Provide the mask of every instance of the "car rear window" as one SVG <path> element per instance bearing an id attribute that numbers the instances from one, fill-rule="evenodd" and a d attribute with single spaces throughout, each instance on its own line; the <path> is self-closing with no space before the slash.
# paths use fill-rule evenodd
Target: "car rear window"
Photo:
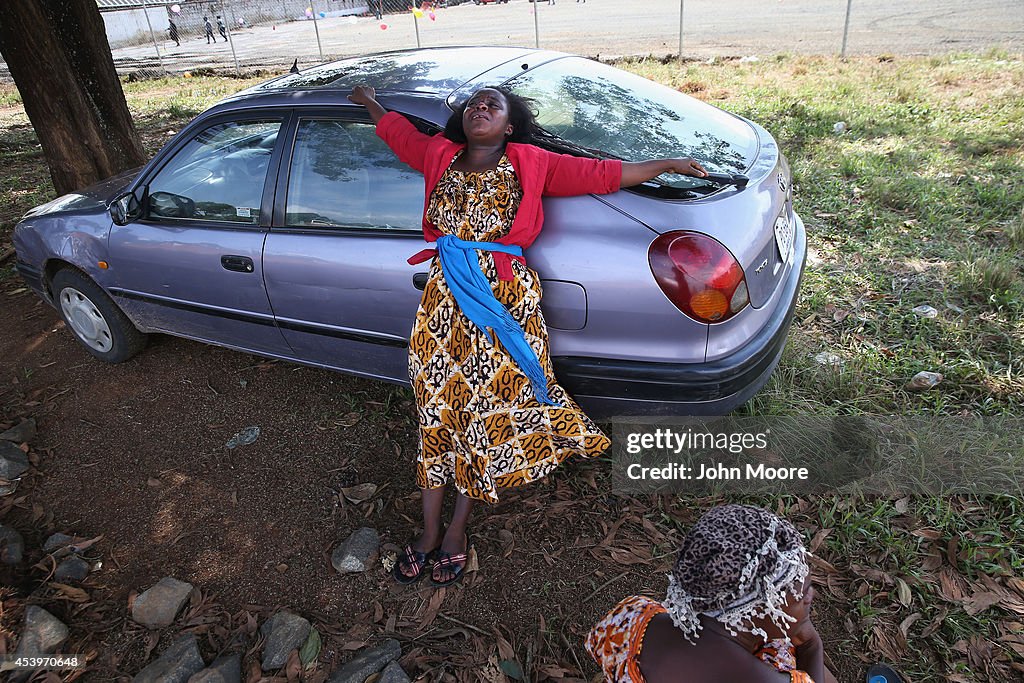
<path id="1" fill-rule="evenodd" d="M 473 59 L 467 59 L 464 51 L 439 48 L 411 53 L 396 53 L 354 58 L 316 66 L 294 74 L 289 74 L 257 86 L 245 92 L 260 92 L 278 90 L 320 88 L 348 90 L 359 84 L 367 83 L 379 90 L 449 93 L 485 70 L 487 65 L 509 60 L 521 54 L 524 50 L 505 48 L 481 49 L 473 53 Z"/>
<path id="2" fill-rule="evenodd" d="M 540 127 L 571 145 L 594 154 L 634 161 L 656 158 L 689 156 L 698 160 L 711 172 L 744 173 L 752 164 L 758 152 L 758 139 L 753 128 L 740 119 L 670 88 L 613 67 L 579 57 L 569 57 L 549 62 L 515 77 L 504 84 L 514 92 L 535 99 Z M 707 186 L 708 182 L 686 176 L 664 174 L 655 179 L 658 185 L 685 190 Z"/>

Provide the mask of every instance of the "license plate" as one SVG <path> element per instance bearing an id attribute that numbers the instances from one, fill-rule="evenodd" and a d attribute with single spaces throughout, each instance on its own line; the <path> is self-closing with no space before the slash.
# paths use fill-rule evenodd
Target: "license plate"
<path id="1" fill-rule="evenodd" d="M 788 216 L 784 214 L 776 220 L 774 228 L 776 242 L 782 262 L 788 261 L 793 245 L 795 229 L 794 221 L 791 221 Z"/>

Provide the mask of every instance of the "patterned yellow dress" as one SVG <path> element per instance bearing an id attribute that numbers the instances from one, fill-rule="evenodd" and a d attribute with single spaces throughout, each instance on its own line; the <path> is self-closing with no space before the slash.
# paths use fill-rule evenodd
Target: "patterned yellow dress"
<path id="1" fill-rule="evenodd" d="M 545 324 L 540 307 L 541 289 L 537 273 L 513 259 L 514 280 L 499 281 L 490 251 L 477 250 L 479 264 L 497 299 L 523 327 L 526 339 L 543 367 L 550 396 L 560 407 L 538 403 L 529 381 L 496 338 L 493 343 L 463 315 L 444 279 L 438 258 L 433 260 L 410 341 L 409 368 L 418 410 L 420 451 L 417 466 L 417 485 L 421 488 L 437 488 L 452 482 L 462 494 L 474 499 L 497 502 L 497 488 L 517 486 L 542 478 L 572 454 L 593 458 L 608 448 L 609 440 L 554 380 Z M 431 195 L 426 217 L 442 232 L 469 241 L 494 241 L 509 233 L 523 192 L 511 163 L 504 155 L 495 169 L 477 173 L 447 169 Z"/>

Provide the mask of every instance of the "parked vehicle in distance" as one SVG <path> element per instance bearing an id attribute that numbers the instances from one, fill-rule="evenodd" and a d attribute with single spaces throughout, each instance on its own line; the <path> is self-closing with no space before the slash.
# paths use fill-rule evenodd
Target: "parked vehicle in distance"
<path id="1" fill-rule="evenodd" d="M 399 383 L 407 381 L 407 345 L 428 264 L 409 266 L 405 259 L 422 248 L 423 176 L 404 166 L 377 136 L 366 111 L 346 100 L 354 85 L 370 82 L 383 106 L 402 113 L 424 132 L 440 132 L 456 104 L 481 87 L 501 84 L 535 101 L 542 130 L 535 144 L 566 154 L 622 159 L 692 156 L 715 174 L 706 179 L 669 175 L 609 195 L 544 198 L 545 226 L 526 258 L 542 279 L 553 364 L 561 383 L 594 415 L 724 414 L 744 402 L 764 385 L 781 356 L 797 297 L 806 251 L 805 228 L 793 208 L 789 169 L 772 136 L 757 124 L 630 73 L 580 57 L 542 50 L 500 47 L 409 50 L 344 60 L 277 78 L 233 95 L 196 117 L 140 171 L 126 173 L 30 210 L 14 231 L 18 270 L 30 286 L 58 311 L 85 350 L 104 361 L 122 362 L 141 350 L 149 333 L 167 333 L 253 353 Z"/>

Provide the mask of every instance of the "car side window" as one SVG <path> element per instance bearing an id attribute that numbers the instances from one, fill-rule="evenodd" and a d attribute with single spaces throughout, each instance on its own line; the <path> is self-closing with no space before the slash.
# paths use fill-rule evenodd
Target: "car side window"
<path id="1" fill-rule="evenodd" d="M 253 225 L 258 224 L 265 182 L 272 154 L 282 120 L 251 120 L 247 121 L 218 123 L 205 129 L 185 144 L 148 184 L 147 217 L 154 220 L 179 219 L 224 222 Z"/>
<path id="2" fill-rule="evenodd" d="M 292 155 L 284 220 L 289 227 L 344 228 L 400 230 L 421 230 L 424 190 L 424 178 L 401 162 L 376 134 L 372 124 L 334 119 L 308 118 L 299 121 Z"/>

